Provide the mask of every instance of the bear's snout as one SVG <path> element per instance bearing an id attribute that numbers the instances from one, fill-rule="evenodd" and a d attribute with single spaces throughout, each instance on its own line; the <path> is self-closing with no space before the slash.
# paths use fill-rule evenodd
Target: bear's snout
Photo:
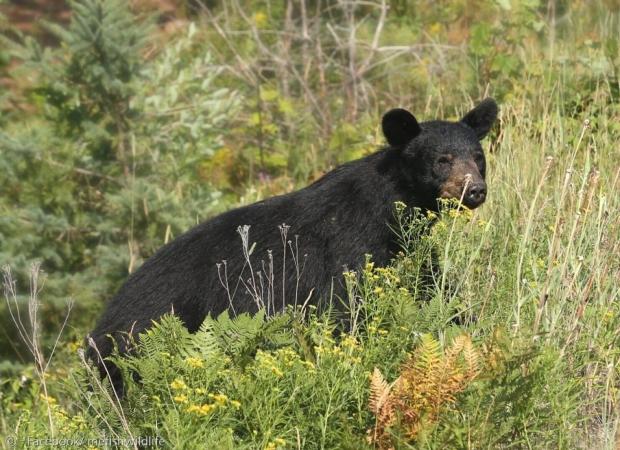
<path id="1" fill-rule="evenodd" d="M 473 209 L 481 205 L 486 199 L 487 187 L 484 179 L 473 161 L 462 159 L 457 159 L 452 166 L 450 174 L 446 180 L 440 187 L 440 198 L 461 200 L 466 207 Z"/>
<path id="2" fill-rule="evenodd" d="M 481 205 L 485 201 L 486 197 L 487 189 L 486 184 L 483 180 L 482 182 L 475 182 L 469 185 L 463 197 L 463 202 L 467 207 L 471 208 L 475 208 Z"/>

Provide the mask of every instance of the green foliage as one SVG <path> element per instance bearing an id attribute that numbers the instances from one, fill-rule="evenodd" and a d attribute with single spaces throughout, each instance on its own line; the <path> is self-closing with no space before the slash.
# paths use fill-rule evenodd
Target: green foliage
<path id="1" fill-rule="evenodd" d="M 145 61 L 142 55 L 150 28 L 131 14 L 126 3 L 85 0 L 72 3 L 73 19 L 68 29 L 49 25 L 62 41 L 61 48 L 42 51 L 33 40 L 24 37 L 21 44 L 12 43 L 11 51 L 26 60 L 16 73 L 27 70 L 36 74 L 35 83 L 30 95 L 41 113 L 0 131 L 0 145 L 2 149 L 0 190 L 9 194 L 0 200 L 0 240 L 0 264 L 11 264 L 21 276 L 19 280 L 23 289 L 31 260 L 41 260 L 45 271 L 50 275 L 47 286 L 52 302 L 46 304 L 46 326 L 53 328 L 62 320 L 58 307 L 69 297 L 75 298 L 79 311 L 74 325 L 80 326 L 79 317 L 89 324 L 93 315 L 83 311 L 96 310 L 103 299 L 116 289 L 120 281 L 165 242 L 217 209 L 218 190 L 207 183 L 200 168 L 222 144 L 221 127 L 235 112 L 239 100 L 231 91 L 214 85 L 219 71 L 213 68 L 209 54 L 196 46 L 193 26 L 170 47 L 149 61 Z"/>
<path id="2" fill-rule="evenodd" d="M 518 52 L 524 50 L 525 40 L 530 39 L 543 29 L 545 24 L 540 15 L 541 4 L 540 0 L 517 1 L 499 0 L 496 3 L 497 17 L 494 21 L 484 22 L 472 25 L 469 49 L 475 62 L 478 66 L 484 82 L 500 79 L 507 88 L 511 88 L 512 80 L 518 77 L 524 71 L 525 61 L 520 57 Z"/>
<path id="3" fill-rule="evenodd" d="M 125 164 L 124 143 L 113 141 L 124 138 L 132 112 L 128 103 L 135 92 L 135 80 L 143 62 L 141 53 L 146 41 L 148 30 L 143 22 L 137 22 L 123 1 L 78 0 L 71 3 L 74 16 L 69 27 L 65 29 L 55 24 L 47 25 L 63 43 L 63 52 L 57 56 L 60 60 L 58 65 L 47 59 L 36 61 L 45 75 L 46 81 L 37 91 L 52 108 L 53 123 L 68 134 L 87 133 L 85 141 L 97 145 L 91 151 L 105 160 L 119 160 Z"/>

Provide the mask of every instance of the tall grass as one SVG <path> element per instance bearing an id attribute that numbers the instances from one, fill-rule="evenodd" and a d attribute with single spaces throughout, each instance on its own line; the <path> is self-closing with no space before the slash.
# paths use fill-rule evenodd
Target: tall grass
<path id="1" fill-rule="evenodd" d="M 204 444 L 219 448 L 348 448 L 404 446 L 419 448 L 615 448 L 618 425 L 618 397 L 620 234 L 619 173 L 614 135 L 605 124 L 608 118 L 586 114 L 575 118 L 533 107 L 526 99 L 503 105 L 500 130 L 496 133 L 489 158 L 489 200 L 476 211 L 445 211 L 424 246 L 418 242 L 388 268 L 377 268 L 369 261 L 360 278 L 348 276 L 352 296 L 356 296 L 355 327 L 336 338 L 328 317 L 282 314 L 268 321 L 265 317 L 209 320 L 194 338 L 168 319 L 151 333 L 138 357 L 131 359 L 123 368 L 141 373 L 140 385 L 130 382 L 126 399 L 119 404 L 100 386 L 89 392 L 82 380 L 90 378 L 81 361 L 62 350 L 59 359 L 69 366 L 52 367 L 44 400 L 55 399 L 51 416 L 37 394 L 45 384 L 32 380 L 28 396 L 19 385 L 3 396 L 2 433 L 23 439 L 53 430 L 60 436 L 118 437 L 159 436 L 172 448 L 198 448 Z M 412 389 L 435 406 L 427 416 L 418 412 L 412 436 L 394 420 L 381 440 L 365 438 L 376 427 L 370 403 L 370 372 L 378 367 L 388 384 L 422 364 L 432 364 L 437 345 L 446 349 L 462 334 L 470 335 L 482 362 L 475 378 L 435 387 L 422 377 Z M 442 271 L 427 301 L 417 294 L 419 268 L 432 246 L 441 257 Z M 401 232 L 421 226 L 403 219 Z M 15 405 L 27 403 L 29 423 Z M 419 344 L 410 366 L 400 367 Z M 430 333 L 437 343 L 421 340 L 423 333 Z M 408 411 L 395 409 L 395 417 Z M 62 379 L 68 371 L 71 382 Z"/>

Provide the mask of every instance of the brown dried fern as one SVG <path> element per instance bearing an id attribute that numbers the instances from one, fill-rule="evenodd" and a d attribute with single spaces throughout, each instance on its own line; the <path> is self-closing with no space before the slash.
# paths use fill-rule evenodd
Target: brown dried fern
<path id="1" fill-rule="evenodd" d="M 393 385 L 388 383 L 384 378 L 378 368 L 375 368 L 371 377 L 370 387 L 369 408 L 375 414 L 376 420 L 375 427 L 369 439 L 372 442 L 378 442 L 378 436 L 385 436 L 385 430 L 394 422 L 394 404 L 390 395 Z M 385 447 L 380 445 L 381 449 Z"/>
<path id="2" fill-rule="evenodd" d="M 470 382 L 476 378 L 481 370 L 480 355 L 473 345 L 469 336 L 463 335 L 455 338 L 450 347 L 442 352 L 440 343 L 430 335 L 423 335 L 420 344 L 402 366 L 401 373 L 397 380 L 390 386 L 376 367 L 371 378 L 371 389 L 369 407 L 376 417 L 376 426 L 369 440 L 382 449 L 391 448 L 391 439 L 387 432 L 389 427 L 399 426 L 409 439 L 414 440 L 423 431 L 433 426 L 437 420 L 442 408 L 456 401 L 456 394 L 464 390 Z"/>

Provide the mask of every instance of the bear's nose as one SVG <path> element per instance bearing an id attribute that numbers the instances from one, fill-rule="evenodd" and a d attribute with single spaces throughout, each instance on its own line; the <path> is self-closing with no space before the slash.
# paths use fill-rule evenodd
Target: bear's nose
<path id="1" fill-rule="evenodd" d="M 485 201 L 487 191 L 485 182 L 478 182 L 470 185 L 464 197 L 464 202 L 466 206 L 475 208 L 481 204 Z"/>

